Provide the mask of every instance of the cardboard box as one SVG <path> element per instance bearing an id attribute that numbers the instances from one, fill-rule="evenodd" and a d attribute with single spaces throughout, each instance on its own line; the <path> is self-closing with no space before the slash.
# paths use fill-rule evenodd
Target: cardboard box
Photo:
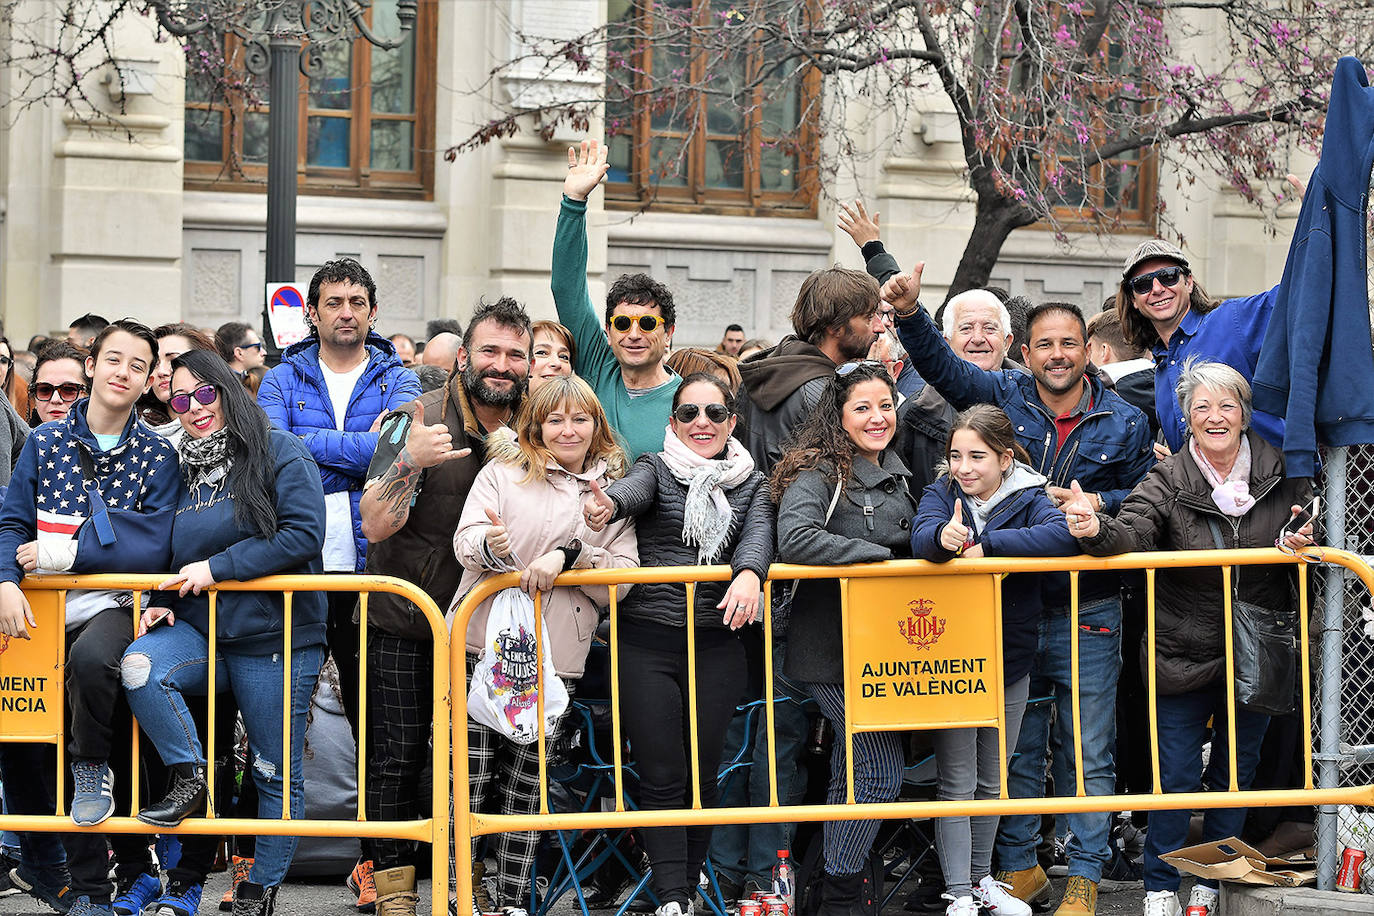
<path id="1" fill-rule="evenodd" d="M 1224 840 L 1182 848 L 1161 856 L 1162 860 L 1184 873 L 1220 881 L 1229 881 L 1252 885 L 1292 887 L 1316 882 L 1316 863 L 1304 852 L 1285 858 L 1268 857 L 1236 838 L 1232 837 Z"/>

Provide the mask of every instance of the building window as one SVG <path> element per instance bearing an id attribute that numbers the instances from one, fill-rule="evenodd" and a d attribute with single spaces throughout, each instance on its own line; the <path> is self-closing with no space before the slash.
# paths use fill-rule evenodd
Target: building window
<path id="1" fill-rule="evenodd" d="M 424 198 L 432 194 L 434 165 L 434 51 L 437 33 L 437 3 L 422 2 L 412 35 L 399 48 L 384 52 L 362 38 L 319 45 L 323 67 L 315 78 L 300 77 L 298 187 L 301 193 Z M 267 79 L 258 77 L 249 102 L 242 93 L 220 91 L 220 75 L 199 73 L 193 63 L 188 68 L 185 111 L 185 179 L 188 189 L 261 191 L 265 189 L 268 135 Z M 367 13 L 370 29 L 387 41 L 401 35 L 395 0 L 374 0 Z M 229 61 L 223 82 L 244 79 L 242 42 L 229 35 L 218 54 Z"/>
<path id="2" fill-rule="evenodd" d="M 606 205 L 743 214 L 814 216 L 817 196 L 815 111 L 819 103 L 820 74 L 767 74 L 765 68 L 781 59 L 777 43 L 743 19 L 749 5 L 725 0 L 608 0 L 608 16 L 613 30 L 606 86 L 607 141 L 611 150 Z M 798 15 L 810 15 L 810 4 L 801 0 Z"/>

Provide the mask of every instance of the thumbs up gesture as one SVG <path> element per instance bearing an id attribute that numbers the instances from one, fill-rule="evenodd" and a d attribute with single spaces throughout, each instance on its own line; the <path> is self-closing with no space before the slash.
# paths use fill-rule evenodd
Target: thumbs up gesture
<path id="1" fill-rule="evenodd" d="M 1082 489 L 1078 481 L 1074 480 L 1071 484 L 1068 498 L 1060 507 L 1064 513 L 1069 530 L 1076 538 L 1093 538 L 1100 532 L 1100 523 L 1091 501 Z"/>
<path id="2" fill-rule="evenodd" d="M 407 435 L 405 449 L 416 466 L 423 468 L 431 468 L 444 462 L 465 457 L 472 453 L 470 448 L 455 450 L 452 446 L 452 435 L 443 423 L 427 426 L 417 420 L 412 425 Z"/>
<path id="3" fill-rule="evenodd" d="M 963 523 L 962 514 L 962 500 L 956 498 L 951 519 L 940 531 L 940 543 L 942 547 L 957 554 L 962 552 L 967 541 L 970 529 Z"/>
<path id="4" fill-rule="evenodd" d="M 909 274 L 897 274 L 888 279 L 881 288 L 880 297 L 893 305 L 898 313 L 910 313 L 916 306 L 920 293 L 921 279 L 925 265 L 925 262 L 918 262 Z"/>
<path id="5" fill-rule="evenodd" d="M 488 507 L 485 512 L 492 526 L 486 533 L 485 538 L 488 548 L 495 557 L 504 558 L 510 556 L 510 539 L 508 529 L 497 513 Z"/>
<path id="6" fill-rule="evenodd" d="M 597 481 L 593 480 L 591 484 L 591 493 L 584 502 L 583 511 L 585 523 L 592 531 L 601 531 L 613 516 L 615 504 L 604 492 Z"/>

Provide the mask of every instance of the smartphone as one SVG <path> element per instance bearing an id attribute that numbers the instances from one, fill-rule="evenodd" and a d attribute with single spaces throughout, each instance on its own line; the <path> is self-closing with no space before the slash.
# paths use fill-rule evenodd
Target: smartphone
<path id="1" fill-rule="evenodd" d="M 1320 496 L 1314 496 L 1310 503 L 1287 521 L 1281 530 L 1280 539 L 1290 534 L 1294 534 L 1310 523 L 1315 527 L 1316 518 L 1320 510 Z"/>
<path id="2" fill-rule="evenodd" d="M 149 622 L 145 631 L 149 631 L 165 622 L 171 613 L 171 608 L 157 609 L 158 613 Z"/>

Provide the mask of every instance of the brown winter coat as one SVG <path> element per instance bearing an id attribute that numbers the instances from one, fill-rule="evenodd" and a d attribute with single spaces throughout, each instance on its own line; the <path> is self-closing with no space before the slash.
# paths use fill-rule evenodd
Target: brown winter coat
<path id="1" fill-rule="evenodd" d="M 1216 520 L 1226 548 L 1272 547 L 1281 528 L 1291 519 L 1291 505 L 1306 505 L 1312 494 L 1310 479 L 1284 477 L 1283 454 L 1249 429 L 1252 462 L 1249 486 L 1257 504 L 1239 520 L 1223 515 L 1210 496 L 1212 488 L 1187 449 L 1156 464 L 1128 496 L 1115 518 L 1098 515 L 1101 528 L 1097 536 L 1079 540 L 1086 553 L 1102 556 L 1134 551 L 1214 549 L 1215 543 L 1207 519 Z M 1161 569 L 1156 578 L 1157 688 L 1162 695 L 1187 693 L 1221 682 L 1224 677 L 1224 612 L 1221 570 L 1216 567 Z M 1294 606 L 1294 568 L 1285 565 L 1235 567 L 1241 599 L 1278 610 Z M 1148 670 L 1147 645 L 1140 648 L 1142 670 Z"/>

